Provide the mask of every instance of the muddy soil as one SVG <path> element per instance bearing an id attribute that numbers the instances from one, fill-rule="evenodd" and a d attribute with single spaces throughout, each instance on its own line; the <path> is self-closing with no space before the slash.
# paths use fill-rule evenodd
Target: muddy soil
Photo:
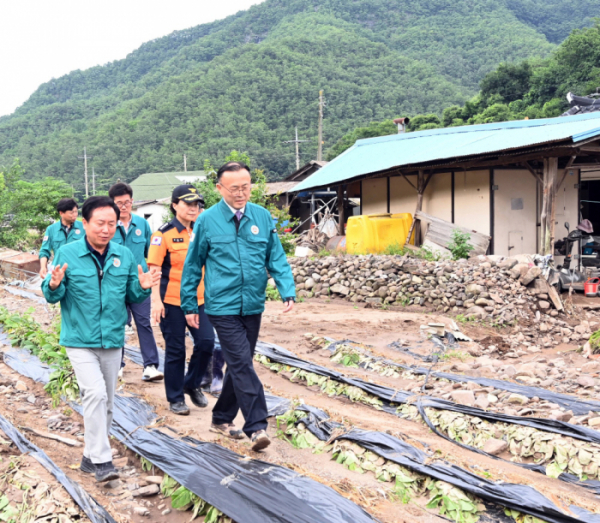
<path id="1" fill-rule="evenodd" d="M 402 381 L 395 379 L 393 385 L 361 369 L 349 369 L 331 362 L 326 353 L 309 342 L 310 337 L 327 336 L 337 339 L 349 339 L 370 345 L 374 353 L 408 364 L 420 363 L 412 357 L 387 346 L 400 338 L 416 352 L 427 356 L 431 351 L 431 344 L 423 340 L 419 326 L 432 322 L 448 323 L 450 319 L 443 315 L 407 310 L 389 310 L 367 309 L 342 301 L 326 302 L 315 298 L 298 304 L 293 312 L 285 316 L 280 314 L 281 303 L 269 302 L 263 317 L 261 339 L 281 345 L 304 358 L 345 373 L 398 388 L 402 388 Z M 142 368 L 127 360 L 121 387 L 123 392 L 132 392 L 140 395 L 155 408 L 158 415 L 165 418 L 165 425 L 173 427 L 182 435 L 189 435 L 204 441 L 216 442 L 242 454 L 288 467 L 332 487 L 367 510 L 383 522 L 396 523 L 446 521 L 424 507 L 427 500 L 414 500 L 407 505 L 389 500 L 390 484 L 378 482 L 371 473 L 359 474 L 348 470 L 332 461 L 327 454 L 313 454 L 309 449 L 297 450 L 283 440 L 273 437 L 271 446 L 264 452 L 254 453 L 250 449 L 248 440 L 234 442 L 210 432 L 211 409 L 216 400 L 209 395 L 209 407 L 202 410 L 190 405 L 191 413 L 188 417 L 174 416 L 168 409 L 163 384 L 141 382 Z M 419 446 L 424 444 L 440 452 L 443 458 L 482 475 L 489 475 L 496 480 L 531 485 L 558 503 L 578 505 L 592 511 L 599 511 L 600 503 L 588 491 L 520 468 L 506 462 L 488 458 L 461 448 L 436 436 L 420 423 L 408 421 L 348 400 L 327 397 L 318 388 L 290 382 L 284 375 L 277 374 L 257 363 L 256 369 L 267 390 L 290 399 L 301 399 L 308 404 L 325 409 L 331 417 L 351 426 L 377 431 L 388 431 Z M 28 435 L 39 446 L 71 477 L 82 484 L 119 521 L 145 521 L 149 519 L 132 514 L 134 505 L 148 506 L 151 521 L 174 522 L 189 520 L 190 514 L 173 511 L 163 517 L 161 505 L 171 505 L 157 496 L 143 500 L 119 497 L 129 492 L 123 487 L 117 494 L 101 487 L 90 477 L 73 468 L 78 463 L 79 453 L 59 443 Z M 64 405 L 53 411 L 42 387 L 13 373 L 6 366 L 0 365 L 0 373 L 24 381 L 36 397 L 36 405 L 27 404 L 26 398 L 15 399 L 0 395 L 0 412 L 16 424 L 47 430 L 45 415 L 64 411 Z M 0 291 L 0 304 L 16 311 L 24 311 L 33 307 L 36 320 L 48 326 L 52 319 L 53 309 Z M 138 460 L 120 445 L 113 442 L 118 455 L 127 457 L 132 471 L 132 482 L 140 482 L 147 474 L 142 471 Z M 477 340 L 487 337 L 502 338 L 503 332 L 489 328 L 461 326 L 464 333 Z M 574 345 L 542 352 L 546 358 L 564 357 L 564 352 L 576 350 Z M 158 345 L 164 347 L 161 331 L 156 326 L 154 330 Z M 277 433 L 276 421 L 271 418 L 269 432 L 273 436 Z M 581 356 L 573 352 L 568 352 L 575 365 Z M 138 345 L 137 335 L 127 338 L 132 345 Z M 244 424 L 240 414 L 235 422 L 239 428 Z M 70 416 L 83 422 L 74 412 Z"/>

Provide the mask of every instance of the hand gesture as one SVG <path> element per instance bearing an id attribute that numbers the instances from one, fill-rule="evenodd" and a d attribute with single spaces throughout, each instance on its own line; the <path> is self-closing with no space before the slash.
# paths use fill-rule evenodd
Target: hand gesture
<path id="1" fill-rule="evenodd" d="M 62 268 L 59 265 L 55 266 L 52 272 L 50 281 L 49 286 L 51 290 L 55 290 L 58 288 L 64 277 L 68 264 L 64 264 Z"/>
<path id="2" fill-rule="evenodd" d="M 198 329 L 199 327 L 199 315 L 197 314 L 188 314 L 187 316 L 186 314 L 186 319 L 187 323 L 190 327 Z"/>
<path id="3" fill-rule="evenodd" d="M 151 312 L 152 326 L 160 324 L 161 318 L 165 318 L 165 311 L 164 304 L 159 300 L 152 300 L 151 305 Z"/>
<path id="4" fill-rule="evenodd" d="M 154 286 L 159 284 L 161 276 L 160 272 L 154 272 L 150 271 L 146 273 L 144 273 L 141 265 L 138 265 L 138 274 L 140 285 L 143 289 L 148 289 Z"/>
<path id="5" fill-rule="evenodd" d="M 48 271 L 46 266 L 40 268 L 39 275 L 42 280 L 45 279 L 46 275 L 47 275 Z"/>

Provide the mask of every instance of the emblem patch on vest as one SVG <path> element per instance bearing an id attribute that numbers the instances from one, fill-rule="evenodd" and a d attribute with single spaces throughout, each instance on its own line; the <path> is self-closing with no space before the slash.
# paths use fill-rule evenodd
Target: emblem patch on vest
<path id="1" fill-rule="evenodd" d="M 116 258 L 113 261 L 113 265 L 118 268 L 119 267 L 121 266 L 121 262 L 120 259 Z"/>
<path id="2" fill-rule="evenodd" d="M 255 225 L 254 224 L 251 228 L 251 232 L 255 235 L 257 235 L 259 232 L 259 228 Z"/>
<path id="3" fill-rule="evenodd" d="M 135 232 L 135 233 L 137 236 L 141 236 L 142 233 L 140 229 L 137 229 Z"/>

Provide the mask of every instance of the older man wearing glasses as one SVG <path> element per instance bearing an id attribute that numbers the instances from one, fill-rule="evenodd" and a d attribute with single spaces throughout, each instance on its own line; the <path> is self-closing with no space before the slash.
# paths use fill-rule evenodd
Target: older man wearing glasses
<path id="1" fill-rule="evenodd" d="M 144 218 L 131 213 L 133 202 L 133 192 L 131 187 L 124 183 L 118 183 L 109 188 L 109 196 L 119 208 L 120 214 L 117 230 L 112 241 L 125 246 L 132 252 L 136 264 L 141 265 L 145 273 L 149 271 L 146 261 L 152 234 L 149 224 Z M 149 297 L 140 304 L 127 304 L 128 314 L 128 324 L 132 323 L 131 318 L 135 320 L 140 348 L 144 365 L 142 380 L 147 381 L 155 381 L 162 380 L 164 376 L 158 369 L 159 363 L 157 346 L 151 326 L 150 316 L 151 312 L 151 298 Z M 122 378 L 122 367 L 118 376 Z"/>
<path id="2" fill-rule="evenodd" d="M 200 215 L 194 226 L 194 235 L 186 257 L 181 284 L 181 305 L 189 325 L 198 329 L 199 319 L 195 294 L 205 267 L 205 311 L 209 320 L 217 332 L 227 368 L 221 393 L 213 410 L 211 430 L 234 439 L 243 439 L 243 433 L 250 437 L 253 451 L 263 450 L 271 443 L 267 431 L 267 408 L 262 384 L 253 367 L 253 357 L 265 304 L 265 291 L 268 279 L 267 270 L 274 279 L 284 303 L 283 313 L 291 311 L 295 300 L 295 285 L 291 270 L 269 212 L 264 208 L 249 202 L 251 191 L 251 176 L 247 166 L 238 162 L 228 162 L 217 171 L 217 187 L 222 197 L 221 201 Z M 235 428 L 233 422 L 240 409 L 245 421 L 243 432 Z"/>

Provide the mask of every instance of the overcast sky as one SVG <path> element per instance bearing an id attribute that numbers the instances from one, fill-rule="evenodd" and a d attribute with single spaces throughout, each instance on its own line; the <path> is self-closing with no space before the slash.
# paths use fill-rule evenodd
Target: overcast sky
<path id="1" fill-rule="evenodd" d="M 12 113 L 17 107 L 27 100 L 40 84 L 78 69 L 84 69 L 122 58 L 145 42 L 172 32 L 216 20 L 246 9 L 262 0 L 67 0 L 0 0 L 0 116 Z"/>

